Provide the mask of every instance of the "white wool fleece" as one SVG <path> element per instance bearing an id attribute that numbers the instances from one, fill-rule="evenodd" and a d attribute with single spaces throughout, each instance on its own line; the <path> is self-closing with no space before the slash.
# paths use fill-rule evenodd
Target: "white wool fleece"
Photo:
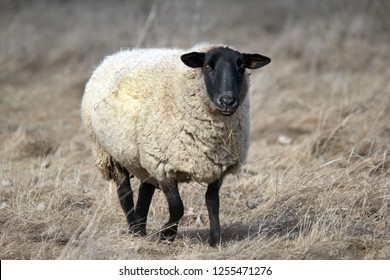
<path id="1" fill-rule="evenodd" d="M 173 49 L 137 49 L 121 51 L 105 58 L 94 72 L 86 87 L 82 102 L 82 112 L 83 122 L 91 137 L 96 165 L 106 179 L 110 179 L 109 169 L 113 162 L 118 163 L 132 174 L 142 180 L 156 185 L 160 182 L 187 181 L 192 180 L 198 182 L 211 183 L 226 174 L 237 171 L 242 163 L 246 160 L 250 134 L 248 86 L 248 73 L 245 77 L 241 94 L 245 97 L 236 112 L 231 116 L 224 116 L 217 111 L 207 95 L 201 68 L 190 68 L 181 61 L 180 56 L 191 51 L 205 52 L 217 46 L 204 43 L 195 46 L 189 50 Z"/>

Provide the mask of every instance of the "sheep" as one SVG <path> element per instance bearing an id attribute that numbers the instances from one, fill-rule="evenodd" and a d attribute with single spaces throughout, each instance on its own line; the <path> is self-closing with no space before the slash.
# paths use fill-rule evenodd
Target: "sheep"
<path id="1" fill-rule="evenodd" d="M 176 49 L 139 49 L 123 50 L 105 58 L 100 65 L 96 68 L 86 86 L 81 105 L 83 123 L 90 136 L 95 163 L 105 179 L 116 182 L 119 200 L 126 217 L 129 229 L 135 234 L 146 235 L 146 225 L 148 212 L 155 189 L 160 188 L 165 195 L 169 208 L 169 219 L 159 234 L 159 240 L 174 241 L 179 222 L 184 213 L 184 207 L 178 189 L 178 183 L 193 181 L 208 185 L 205 196 L 210 222 L 209 244 L 213 247 L 222 243 L 219 215 L 219 190 L 225 176 L 232 173 L 237 173 L 246 159 L 249 145 L 250 130 L 248 89 L 249 85 L 249 73 L 245 69 L 257 69 L 269 63 L 271 59 L 259 54 L 241 53 L 229 46 L 200 43 L 188 50 Z M 133 175 L 141 181 L 137 203 L 134 205 L 130 181 Z"/>

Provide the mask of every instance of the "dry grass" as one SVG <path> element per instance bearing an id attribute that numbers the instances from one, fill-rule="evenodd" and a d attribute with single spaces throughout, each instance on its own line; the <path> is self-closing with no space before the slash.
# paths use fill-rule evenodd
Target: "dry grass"
<path id="1" fill-rule="evenodd" d="M 386 13 L 390 8 L 387 1 L 298 1 L 242 1 L 239 5 L 232 1 L 128 1 L 104 2 L 100 1 L 3 1 L 0 5 L 0 79 L 0 259 L 390 259 L 390 122 L 390 44 L 390 22 Z M 123 47 L 142 46 L 166 46 L 185 47 L 202 40 L 227 43 L 248 51 L 258 51 L 274 59 L 270 65 L 252 75 L 252 143 L 249 162 L 238 177 L 228 177 L 221 191 L 221 217 L 226 245 L 214 250 L 207 245 L 208 221 L 204 200 L 205 186 L 194 184 L 181 185 L 181 192 L 187 211 L 177 239 L 173 244 L 157 243 L 156 233 L 167 217 L 167 205 L 162 194 L 158 191 L 153 200 L 149 218 L 148 237 L 141 238 L 123 233 L 125 221 L 117 199 L 114 186 L 102 180 L 94 166 L 86 133 L 81 127 L 79 105 L 85 82 L 93 69 L 103 56 Z M 230 9 L 219 9 L 220 5 L 235 5 Z"/>

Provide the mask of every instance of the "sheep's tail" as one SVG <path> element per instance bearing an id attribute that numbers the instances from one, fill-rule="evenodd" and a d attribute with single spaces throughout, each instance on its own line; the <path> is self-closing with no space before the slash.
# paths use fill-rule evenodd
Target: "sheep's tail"
<path id="1" fill-rule="evenodd" d="M 95 161 L 96 166 L 102 175 L 103 178 L 107 180 L 112 180 L 119 184 L 125 179 L 127 173 L 125 169 L 119 163 L 115 162 L 109 154 L 105 150 L 100 144 L 100 143 L 95 140 L 92 150 Z"/>
<path id="2" fill-rule="evenodd" d="M 95 134 L 91 128 L 92 128 L 91 120 L 89 115 L 86 110 L 82 110 L 82 117 L 85 128 L 86 127 L 92 143 L 92 150 L 93 156 L 95 160 L 95 164 L 97 168 L 100 172 L 105 180 L 114 180 L 119 185 L 126 177 L 127 173 L 125 169 L 118 163 L 114 161 L 110 155 L 103 147 L 97 139 Z"/>

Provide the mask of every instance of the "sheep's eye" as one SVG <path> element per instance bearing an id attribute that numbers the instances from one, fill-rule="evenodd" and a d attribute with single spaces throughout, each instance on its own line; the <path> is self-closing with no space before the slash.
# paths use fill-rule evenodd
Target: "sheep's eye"
<path id="1" fill-rule="evenodd" d="M 204 68 L 209 71 L 214 69 L 214 65 L 212 63 L 208 63 L 206 64 L 205 64 Z"/>
<path id="2" fill-rule="evenodd" d="M 241 62 L 238 62 L 238 66 L 240 69 L 244 69 L 245 67 L 245 63 Z"/>

